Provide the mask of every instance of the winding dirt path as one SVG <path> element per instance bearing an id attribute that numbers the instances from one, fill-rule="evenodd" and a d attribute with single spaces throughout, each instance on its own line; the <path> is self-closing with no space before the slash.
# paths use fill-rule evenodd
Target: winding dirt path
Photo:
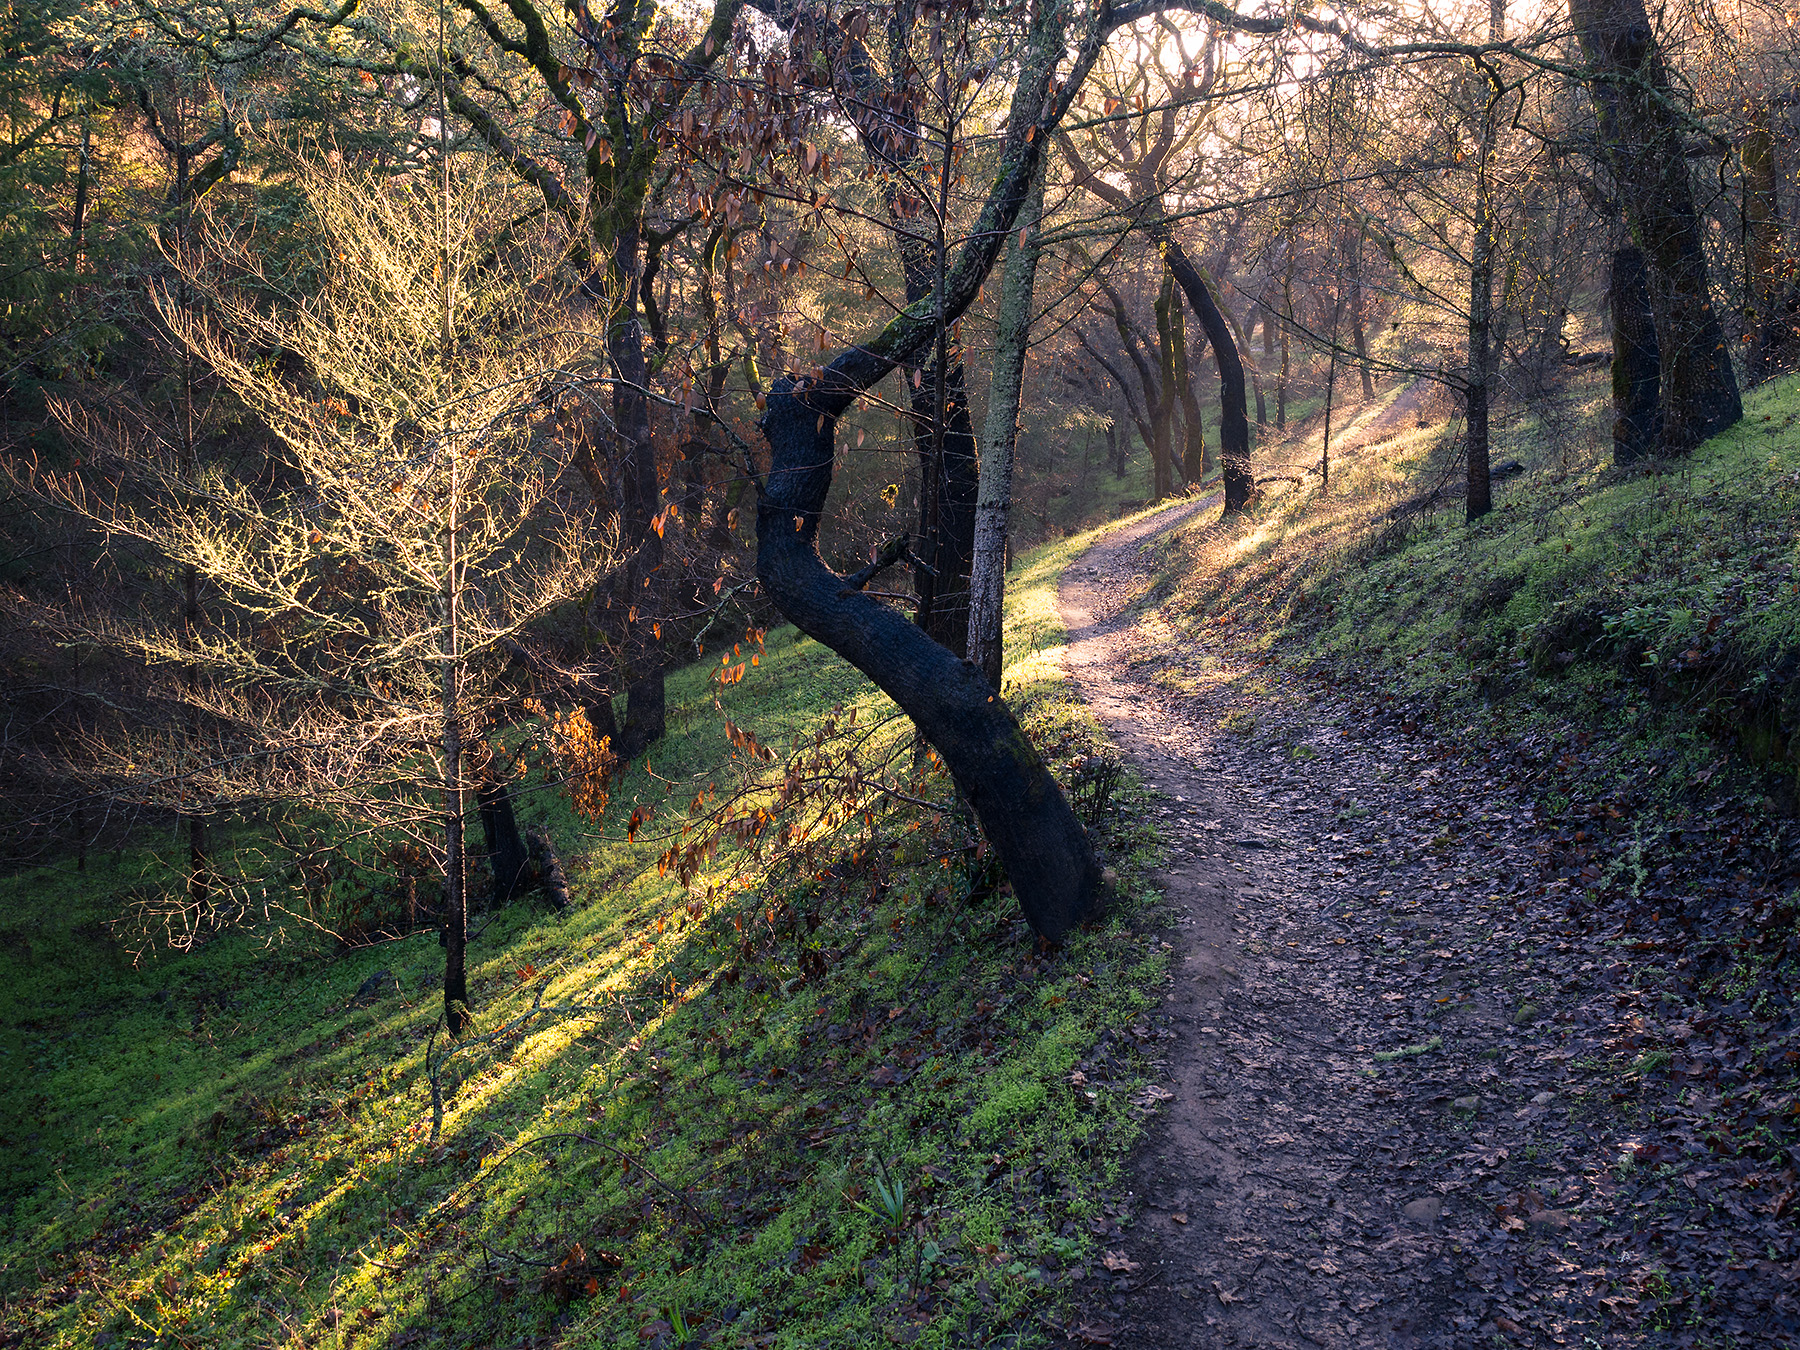
<path id="1" fill-rule="evenodd" d="M 1525 912 L 1526 878 L 1536 879 L 1530 811 L 1498 777 L 1483 777 L 1481 746 L 1435 744 L 1365 695 L 1306 682 L 1233 654 L 1229 641 L 1175 634 L 1147 604 L 1157 536 L 1217 504 L 1216 497 L 1177 507 L 1111 534 L 1066 571 L 1060 601 L 1070 636 L 1067 664 L 1085 699 L 1160 799 L 1166 938 L 1174 947 L 1158 1082 L 1171 1096 L 1140 1153 L 1124 1209 L 1134 1215 L 1089 1280 L 1065 1329 L 1072 1342 L 1139 1347 L 1617 1345 L 1600 1302 L 1614 1287 L 1602 1263 L 1584 1266 L 1605 1209 L 1610 1175 L 1569 1063 L 1591 1042 L 1549 1024 L 1555 1010 L 1607 995 L 1607 975 L 1590 964 L 1570 979 L 1536 958 L 1558 935 Z"/>
<path id="2" fill-rule="evenodd" d="M 1071 638 L 1067 662 L 1084 696 L 1132 763 L 1163 798 L 1172 857 L 1159 881 L 1172 910 L 1175 977 L 1164 1004 L 1173 1038 L 1162 1086 L 1175 1094 L 1139 1161 L 1134 1189 L 1143 1211 L 1122 1241 L 1124 1260 L 1143 1269 L 1116 1271 L 1108 1322 L 1086 1321 L 1087 1340 L 1110 1334 L 1120 1345 L 1436 1345 L 1484 1320 L 1460 1305 L 1469 1290 L 1457 1273 L 1443 1223 L 1443 1178 L 1418 1163 L 1441 1150 L 1397 1099 L 1381 1110 L 1358 1078 L 1368 1043 L 1385 1044 L 1384 1028 L 1368 1026 L 1386 991 L 1369 990 L 1360 946 L 1348 943 L 1329 903 L 1348 883 L 1328 887 L 1321 845 L 1338 829 L 1334 816 L 1361 776 L 1338 744 L 1346 733 L 1326 726 L 1291 728 L 1317 758 L 1298 758 L 1227 730 L 1259 716 L 1267 732 L 1271 707 L 1247 711 L 1233 681 L 1215 678 L 1215 695 L 1183 691 L 1156 639 L 1131 613 L 1151 580 L 1141 544 L 1200 509 L 1191 504 L 1117 532 L 1066 572 L 1061 602 Z"/>

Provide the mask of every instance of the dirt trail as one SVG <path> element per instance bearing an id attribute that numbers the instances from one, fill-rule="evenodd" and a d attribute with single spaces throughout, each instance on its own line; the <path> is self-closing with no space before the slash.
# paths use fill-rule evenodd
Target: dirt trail
<path id="1" fill-rule="evenodd" d="M 1085 699 L 1154 790 L 1170 861 L 1159 877 L 1173 957 L 1157 1083 L 1171 1095 L 1139 1155 L 1124 1208 L 1134 1215 L 1082 1288 L 1066 1330 L 1074 1343 L 1148 1347 L 1644 1345 L 1630 1319 L 1643 1279 L 1620 1267 L 1624 1241 L 1655 1251 L 1657 1201 L 1644 1170 L 1618 1166 L 1632 1124 L 1592 1071 L 1630 998 L 1627 969 L 1583 940 L 1541 875 L 1542 829 L 1502 768 L 1503 750 L 1432 737 L 1366 693 L 1306 681 L 1235 654 L 1229 639 L 1176 634 L 1148 605 L 1157 536 L 1218 502 L 1209 497 L 1116 531 L 1066 570 L 1060 601 L 1070 636 L 1067 664 Z M 1747 1248 L 1705 1272 L 1717 1317 L 1770 1343 L 1752 1329 L 1792 1326 L 1787 1282 Z M 1734 1243 L 1731 1215 L 1715 1210 L 1721 1243 Z"/>
<path id="2" fill-rule="evenodd" d="M 1438 1166 L 1446 1146 L 1434 1119 L 1362 1075 L 1371 1051 L 1388 1045 L 1381 1016 L 1416 976 L 1395 964 L 1378 980 L 1334 904 L 1387 880 L 1379 847 L 1351 873 L 1327 860 L 1343 840 L 1336 817 L 1374 776 L 1366 751 L 1311 709 L 1284 726 L 1279 749 L 1221 726 L 1231 712 L 1269 732 L 1275 701 L 1249 700 L 1222 681 L 1215 695 L 1183 692 L 1164 660 L 1144 659 L 1159 646 L 1129 615 L 1149 580 L 1139 545 L 1197 509 L 1190 505 L 1122 530 L 1068 569 L 1061 598 L 1071 638 L 1068 662 L 1084 696 L 1137 769 L 1163 797 L 1172 858 L 1160 882 L 1176 917 L 1174 981 L 1164 1003 L 1173 1037 L 1162 1085 L 1174 1094 L 1137 1167 L 1140 1221 L 1121 1239 L 1126 1260 L 1143 1266 L 1115 1280 L 1105 1322 L 1088 1319 L 1086 1337 L 1124 1345 L 1444 1345 L 1486 1321 L 1487 1304 L 1460 1274 L 1444 1216 L 1450 1177 Z M 1501 1087 L 1458 1080 L 1431 1095 L 1449 1099 Z M 1474 1017 L 1495 1030 L 1497 1007 Z"/>

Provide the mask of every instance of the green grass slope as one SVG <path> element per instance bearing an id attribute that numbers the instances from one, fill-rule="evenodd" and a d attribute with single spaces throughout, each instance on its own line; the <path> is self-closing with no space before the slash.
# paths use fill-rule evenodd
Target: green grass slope
<path id="1" fill-rule="evenodd" d="M 1241 526 L 1196 526 L 1169 547 L 1165 583 L 1169 614 L 1190 631 L 1209 624 L 1286 663 L 1371 680 L 1415 716 L 1549 746 L 1580 741 L 1579 763 L 1544 775 L 1546 809 L 1562 811 L 1571 793 L 1623 803 L 1662 801 L 1729 771 L 1791 802 L 1800 733 L 1800 587 L 1794 525 L 1800 509 L 1800 379 L 1789 377 L 1750 393 L 1744 422 L 1682 459 L 1625 470 L 1607 465 L 1601 391 L 1589 388 L 1557 425 L 1520 415 L 1501 432 L 1493 461 L 1522 460 L 1525 472 L 1496 484 L 1496 511 L 1472 526 L 1464 523 L 1460 496 L 1424 502 L 1424 490 L 1453 477 L 1439 418 L 1343 456 L 1329 496 L 1310 486 L 1269 498 Z"/>
<path id="2" fill-rule="evenodd" d="M 0 1191 L 0 1344 L 32 1347 L 534 1345 L 966 1346 L 1025 1330 L 1110 1228 L 1100 1203 L 1146 1113 L 1143 1014 L 1162 980 L 1163 951 L 1133 930 L 1136 899 L 1054 955 L 1041 952 L 951 813 L 881 792 L 841 795 L 847 756 L 912 796 L 951 801 L 941 770 L 913 770 L 902 718 L 855 672 L 792 629 L 775 631 L 741 683 L 721 688 L 708 667 L 672 679 L 672 734 L 617 786 L 604 829 L 574 819 L 560 793 L 538 792 L 523 807 L 572 853 L 576 904 L 564 915 L 524 902 L 492 915 L 471 947 L 478 1034 L 453 1054 L 437 1030 L 440 951 L 428 934 L 337 955 L 302 930 L 254 926 L 133 964 L 111 925 L 125 899 L 160 875 L 150 854 L 96 861 L 86 875 L 42 869 L 3 884 L 0 1143 L 9 1161 Z M 1007 686 L 1039 741 L 1063 768 L 1096 748 L 1095 731 L 1063 688 L 1053 587 L 1079 536 L 1026 557 L 1012 579 Z M 700 850 L 688 886 L 656 865 L 663 848 L 699 838 L 693 798 L 719 800 L 772 777 L 793 799 L 751 850 Z M 1114 818 L 1108 842 L 1129 890 L 1151 836 Z M 728 741 L 714 695 L 735 723 L 779 751 L 773 769 Z M 371 1004 L 352 997 L 378 970 L 391 974 Z M 619 822 L 642 819 L 635 843 Z"/>

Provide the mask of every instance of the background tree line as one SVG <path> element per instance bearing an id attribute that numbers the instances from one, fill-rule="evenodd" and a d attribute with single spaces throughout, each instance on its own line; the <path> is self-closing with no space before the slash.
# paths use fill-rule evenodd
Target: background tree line
<path id="1" fill-rule="evenodd" d="M 1008 551 L 1129 503 L 1220 487 L 1226 515 L 1249 511 L 1271 477 L 1330 492 L 1332 416 L 1422 379 L 1454 396 L 1460 489 L 1471 522 L 1492 508 L 1489 426 L 1511 406 L 1558 406 L 1571 368 L 1611 360 L 1617 461 L 1681 453 L 1741 416 L 1738 389 L 1791 365 L 1800 298 L 1790 257 L 1794 40 L 1779 10 L 1614 1 L 1314 14 L 1213 3 L 833 4 L 726 0 L 707 8 L 457 0 L 311 7 L 69 0 L 7 11 L 0 61 L 0 434 L 6 463 L 4 829 L 12 858 L 72 857 L 180 823 L 178 910 L 190 926 L 227 921 L 246 893 L 241 833 L 279 841 L 299 916 L 319 847 L 352 838 L 390 905 L 376 924 L 438 923 L 455 966 L 471 894 L 502 900 L 533 875 L 509 793 L 531 765 L 602 802 L 610 764 L 648 751 L 665 727 L 665 672 L 786 617 L 872 675 L 942 755 L 1039 929 L 1053 937 L 1096 905 L 1100 880 L 1079 824 L 998 694 L 998 618 Z"/>

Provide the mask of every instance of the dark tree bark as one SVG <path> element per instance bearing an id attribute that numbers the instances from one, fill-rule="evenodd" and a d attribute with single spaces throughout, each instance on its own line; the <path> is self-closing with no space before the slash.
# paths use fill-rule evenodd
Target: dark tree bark
<path id="1" fill-rule="evenodd" d="M 512 899 L 524 882 L 529 868 L 528 851 L 517 822 L 510 792 L 504 783 L 490 779 L 477 784 L 476 796 L 493 883 L 493 902 L 500 905 Z"/>
<path id="2" fill-rule="evenodd" d="M 1495 226 L 1486 173 L 1488 146 L 1486 142 L 1478 153 L 1480 166 L 1475 197 L 1477 215 L 1471 263 L 1469 311 L 1467 321 L 1467 364 L 1464 389 L 1466 441 L 1466 521 L 1475 521 L 1492 510 L 1490 467 L 1490 406 L 1494 364 L 1492 360 L 1492 289 L 1495 243 Z"/>
<path id="3" fill-rule="evenodd" d="M 1165 256 L 1166 265 L 1193 308 L 1211 346 L 1220 375 L 1221 461 L 1224 484 L 1224 510 L 1227 515 L 1244 509 L 1253 489 L 1244 367 L 1228 323 L 1214 297 L 1210 285 L 1171 236 L 1166 222 L 1143 227 Z"/>
<path id="4" fill-rule="evenodd" d="M 1642 0 L 1570 0 L 1570 15 L 1591 71 L 1589 80 L 1598 113 L 1601 145 L 1633 241 L 1642 252 L 1656 331 L 1662 403 L 1661 453 L 1681 454 L 1742 418 L 1741 395 L 1711 298 L 1700 215 L 1695 203 L 1685 150 L 1684 126 L 1671 102 L 1674 94 Z"/>
<path id="5" fill-rule="evenodd" d="M 1611 265 L 1609 296 L 1613 351 L 1612 376 L 1614 462 L 1622 466 L 1655 454 L 1660 440 L 1662 415 L 1657 337 L 1643 255 L 1635 246 L 1615 249 Z"/>
<path id="6" fill-rule="evenodd" d="M 894 699 L 941 755 L 1003 863 L 1027 918 L 1038 932 L 1054 941 L 1096 911 L 1100 896 L 1100 874 L 1080 823 L 1013 716 L 978 668 L 932 640 L 922 629 L 878 600 L 851 588 L 819 556 L 816 535 L 831 482 L 836 418 L 850 403 L 849 390 L 833 384 L 835 365 L 817 385 L 784 378 L 773 386 L 760 425 L 772 449 L 773 465 L 758 511 L 758 576 L 771 598 L 796 626 L 851 661 Z"/>
<path id="7" fill-rule="evenodd" d="M 917 622 L 940 644 L 957 653 L 967 650 L 970 574 L 973 556 L 979 481 L 977 449 L 960 347 L 951 343 L 949 372 L 943 386 L 944 418 L 941 434 L 934 434 L 938 395 L 938 372 L 934 362 L 911 397 L 915 444 L 921 469 L 920 532 L 929 569 L 916 569 L 915 588 L 920 600 Z"/>
<path id="8" fill-rule="evenodd" d="M 1165 270 L 1162 289 L 1154 305 L 1158 334 L 1157 348 L 1159 395 L 1153 416 L 1152 428 L 1155 439 L 1153 450 L 1154 478 L 1154 500 L 1161 500 L 1174 494 L 1175 488 L 1173 425 L 1178 399 L 1176 389 L 1176 369 L 1171 311 L 1178 311 L 1179 303 L 1175 298 L 1173 282 Z"/>
<path id="9" fill-rule="evenodd" d="M 1743 196 L 1746 326 L 1751 338 L 1748 348 L 1746 378 L 1754 386 L 1793 366 L 1796 344 L 1795 322 L 1780 274 L 1781 222 L 1780 218 L 1778 165 L 1769 109 L 1761 106 L 1739 149 Z"/>
<path id="10" fill-rule="evenodd" d="M 649 370 L 642 325 L 639 319 L 643 236 L 633 213 L 615 234 L 609 285 L 622 292 L 609 319 L 606 340 L 613 373 L 612 412 L 623 480 L 620 492 L 621 521 L 633 552 L 623 575 L 623 638 L 626 666 L 625 722 L 615 745 L 623 758 L 635 756 L 663 737 L 666 716 L 663 653 L 653 626 L 662 619 L 664 541 L 651 522 L 660 512 L 662 495 L 647 396 Z"/>
<path id="11" fill-rule="evenodd" d="M 915 360 L 935 343 L 941 324 L 955 322 L 975 299 L 1024 203 L 1048 132 L 1058 122 L 1099 53 L 1106 26 L 1090 27 L 1054 91 L 1050 77 L 1066 56 L 1067 7 L 1051 5 L 1034 10 L 994 178 L 982 211 L 938 294 L 901 312 L 876 336 L 835 356 L 814 380 L 785 378 L 772 387 L 760 426 L 771 447 L 771 465 L 758 507 L 758 576 L 768 596 L 795 625 L 852 662 L 893 698 L 940 754 L 1008 874 L 1027 919 L 1040 934 L 1055 941 L 1098 909 L 1102 881 L 1084 829 L 1014 717 L 978 669 L 878 600 L 852 588 L 819 557 L 816 535 L 832 482 L 836 421 L 860 395 L 901 364 Z"/>
<path id="12" fill-rule="evenodd" d="M 1158 203 L 1132 201 L 1125 191 L 1094 175 L 1082 162 L 1066 137 L 1062 142 L 1065 155 L 1081 183 L 1113 208 L 1132 211 L 1135 227 L 1156 246 L 1199 321 L 1213 350 L 1220 376 L 1221 456 L 1224 484 L 1224 510 L 1227 516 L 1245 508 L 1254 486 L 1251 469 L 1246 374 L 1229 322 L 1218 304 L 1206 279 L 1177 243 Z"/>

